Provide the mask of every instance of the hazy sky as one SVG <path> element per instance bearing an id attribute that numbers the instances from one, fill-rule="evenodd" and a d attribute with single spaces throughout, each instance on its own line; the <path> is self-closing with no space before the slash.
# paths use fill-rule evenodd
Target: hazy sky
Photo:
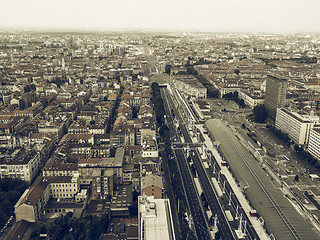
<path id="1" fill-rule="evenodd" d="M 320 32 L 320 0 L 155 0 L 58 0 L 2 0 L 0 7 L 0 28 L 59 28 L 84 29 L 119 30 L 129 29 L 140 30 L 163 30 L 238 31 L 294 32 L 298 31 L 309 32 Z"/>

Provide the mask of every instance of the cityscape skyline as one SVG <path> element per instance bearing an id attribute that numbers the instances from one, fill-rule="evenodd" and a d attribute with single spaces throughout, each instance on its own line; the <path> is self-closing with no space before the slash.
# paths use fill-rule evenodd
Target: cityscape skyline
<path id="1" fill-rule="evenodd" d="M 199 239 L 203 240 L 222 239 L 311 239 L 319 239 L 320 233 L 320 49 L 320 34 L 228 33 L 190 32 L 56 31 L 13 31 L 0 32 L 0 174 L 0 237 L 8 240 L 23 239 L 37 240 L 46 237 L 52 239 L 153 239 L 172 240 Z"/>
<path id="2" fill-rule="evenodd" d="M 53 4 L 48 1 L 33 0 L 29 1 L 14 0 L 3 4 L 0 19 L 0 29 L 5 29 L 58 30 L 123 30 L 162 31 L 193 31 L 216 32 L 273 32 L 277 33 L 300 32 L 320 32 L 320 17 L 316 12 L 320 7 L 320 2 L 315 0 L 305 2 L 284 0 L 280 2 L 273 0 L 264 2 L 260 1 L 246 0 L 238 1 L 232 0 L 222 1 L 206 1 L 196 2 L 191 0 L 185 1 L 169 1 L 153 2 L 142 0 L 137 1 L 107 2 L 96 0 L 88 2 L 83 0 L 79 1 L 72 0 L 65 2 L 58 0 Z"/>

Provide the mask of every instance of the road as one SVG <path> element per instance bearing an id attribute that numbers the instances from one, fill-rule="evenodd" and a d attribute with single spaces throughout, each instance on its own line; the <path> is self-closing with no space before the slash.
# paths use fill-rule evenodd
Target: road
<path id="1" fill-rule="evenodd" d="M 210 180 L 202 164 L 198 151 L 194 149 L 191 149 L 190 154 L 192 160 L 194 164 L 201 186 L 206 198 L 208 204 L 213 215 L 217 214 L 218 220 L 218 228 L 220 232 L 220 236 L 224 239 L 236 239 L 233 235 L 232 231 L 223 211 L 219 201 L 214 191 Z M 183 125 L 180 118 L 180 128 L 185 139 L 186 143 L 192 143 L 191 138 L 184 124 Z"/>
<path id="2" fill-rule="evenodd" d="M 218 222 L 218 228 L 220 232 L 221 239 L 235 239 L 234 235 L 223 211 L 219 201 L 216 195 L 210 180 L 203 166 L 197 150 L 192 148 L 191 146 L 193 145 L 192 140 L 188 131 L 179 112 L 174 108 L 173 102 L 170 95 L 167 95 L 167 100 L 169 100 L 169 104 L 171 108 L 175 111 L 175 115 L 179 122 L 179 126 L 181 130 L 186 143 L 187 142 L 191 148 L 190 155 L 196 169 L 201 186 L 206 198 L 208 204 L 213 215 L 217 214 Z"/>
<path id="3" fill-rule="evenodd" d="M 195 185 L 185 154 L 183 149 L 179 148 L 174 148 L 173 150 L 176 158 L 182 183 L 191 217 L 193 226 L 198 240 L 212 239 L 209 229 L 202 207 Z M 166 112 L 166 118 L 168 126 L 174 139 L 179 139 L 179 135 L 174 124 L 170 109 L 168 108 L 167 94 L 166 90 L 161 88 L 161 94 L 164 101 L 164 105 Z"/>
<path id="4" fill-rule="evenodd" d="M 175 234 L 175 236 L 176 240 L 180 240 L 181 239 L 180 232 L 179 222 L 177 213 L 176 204 L 173 191 L 171 184 L 170 171 L 169 172 L 168 161 L 164 149 L 160 149 L 160 154 L 162 158 L 162 163 L 164 174 L 166 190 L 166 194 L 170 201 L 171 213 L 172 213 L 173 223 Z"/>

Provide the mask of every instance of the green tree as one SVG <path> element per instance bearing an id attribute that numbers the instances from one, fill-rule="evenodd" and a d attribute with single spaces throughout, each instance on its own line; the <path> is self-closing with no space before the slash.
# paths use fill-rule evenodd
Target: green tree
<path id="1" fill-rule="evenodd" d="M 259 106 L 254 107 L 253 111 L 254 121 L 258 123 L 264 123 L 268 116 L 268 111 L 264 105 L 257 105 Z"/>
<path id="2" fill-rule="evenodd" d="M 19 200 L 20 197 L 27 187 L 28 185 L 27 183 L 19 179 L 6 178 L 2 178 L 1 180 L 0 178 L 0 230 L 8 220 L 8 219 L 14 212 L 14 207 L 15 203 Z"/>
<path id="3" fill-rule="evenodd" d="M 170 75 L 172 66 L 168 64 L 165 66 L 165 73 Z"/>
<path id="4" fill-rule="evenodd" d="M 136 119 L 139 111 L 139 107 L 137 106 L 133 107 L 132 108 L 132 118 L 135 119 Z"/>
<path id="5" fill-rule="evenodd" d="M 129 211 L 131 216 L 137 216 L 138 214 L 138 201 L 133 201 L 131 205 L 129 207 Z"/>
<path id="6" fill-rule="evenodd" d="M 132 193 L 133 199 L 133 201 L 137 201 L 138 199 L 139 194 L 135 189 Z"/>
<path id="7" fill-rule="evenodd" d="M 166 132 L 169 131 L 169 127 L 168 129 L 167 125 L 161 125 L 160 129 L 159 130 L 159 134 L 162 136 L 164 136 L 164 133 L 168 133 Z"/>

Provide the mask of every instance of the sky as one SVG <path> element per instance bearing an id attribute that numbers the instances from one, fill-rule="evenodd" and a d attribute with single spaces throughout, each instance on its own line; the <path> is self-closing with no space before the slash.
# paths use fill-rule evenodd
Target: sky
<path id="1" fill-rule="evenodd" d="M 241 32 L 320 32 L 320 0 L 50 0 L 1 0 L 0 7 L 0 29 L 49 29 L 98 30 L 135 30 L 186 31 Z"/>

